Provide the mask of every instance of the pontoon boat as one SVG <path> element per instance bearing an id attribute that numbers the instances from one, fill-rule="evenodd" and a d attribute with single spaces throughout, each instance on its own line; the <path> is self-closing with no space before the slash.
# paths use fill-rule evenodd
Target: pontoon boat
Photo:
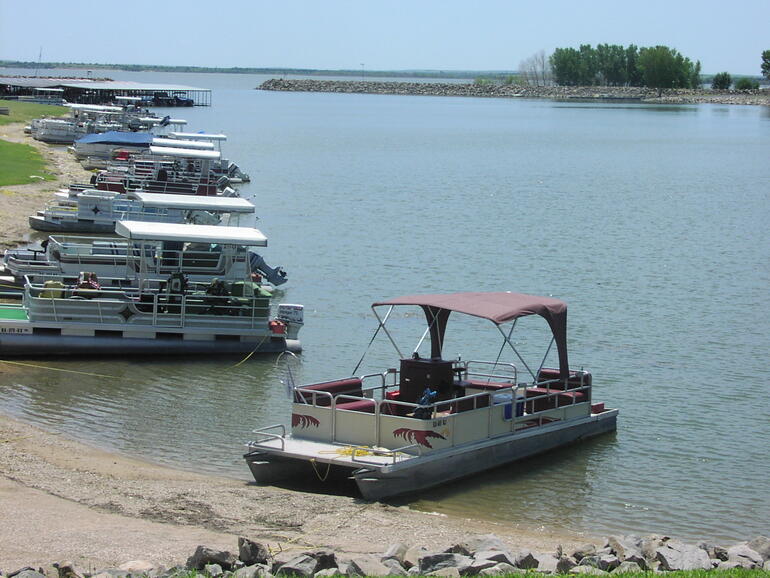
<path id="1" fill-rule="evenodd" d="M 379 322 L 378 331 L 383 330 L 400 356 L 399 367 L 361 376 L 356 374 L 342 379 L 292 387 L 291 432 L 284 424 L 258 429 L 244 456 L 257 482 L 271 482 L 287 478 L 316 479 L 332 484 L 342 476 L 353 479 L 364 498 L 374 500 L 418 491 L 616 429 L 617 409 L 609 409 L 592 398 L 592 375 L 585 370 L 569 370 L 566 333 L 567 305 L 558 299 L 500 292 L 408 296 L 375 303 L 372 307 Z M 494 348 L 493 362 L 444 358 L 442 351 L 449 317 L 462 314 L 490 321 L 502 338 L 502 345 Z M 543 361 L 526 362 L 511 338 L 519 318 L 537 314 L 546 320 L 551 338 Z M 395 307 L 421 307 L 428 325 L 410 356 L 404 356 L 386 325 Z M 558 368 L 542 367 L 554 342 L 558 356 Z M 429 337 L 430 353 L 422 357 L 418 349 Z M 512 359 L 502 357 L 505 348 Z"/>

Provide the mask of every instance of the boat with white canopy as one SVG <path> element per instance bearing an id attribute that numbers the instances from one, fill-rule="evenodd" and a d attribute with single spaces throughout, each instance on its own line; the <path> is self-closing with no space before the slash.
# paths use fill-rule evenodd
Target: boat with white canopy
<path id="1" fill-rule="evenodd" d="M 291 351 L 300 351 L 298 333 L 303 324 L 303 306 L 295 304 L 279 304 L 273 315 L 272 300 L 249 276 L 239 280 L 209 278 L 208 282 L 196 283 L 181 271 L 209 267 L 211 262 L 194 262 L 199 255 L 188 255 L 190 261 L 173 263 L 181 255 L 172 253 L 140 256 L 130 262 L 140 265 L 136 276 L 100 277 L 92 271 L 82 271 L 74 284 L 56 280 L 38 281 L 26 276 L 21 304 L 0 304 L 0 356 L 31 357 L 55 355 L 108 356 L 206 354 L 217 355 Z M 256 229 L 192 225 L 188 226 L 138 222 L 120 223 L 124 238 L 141 245 L 144 240 L 178 244 L 182 238 L 212 245 L 238 245 L 249 246 L 266 244 L 266 237 Z"/>
<path id="2" fill-rule="evenodd" d="M 12 278 L 5 281 L 6 285 L 23 283 L 25 277 L 36 280 L 56 279 L 66 284 L 75 283 L 82 271 L 94 272 L 99 278 L 134 280 L 150 278 L 164 281 L 172 274 L 181 273 L 192 283 L 208 283 L 215 277 L 225 282 L 252 280 L 255 289 L 265 292 L 288 281 L 284 268 L 269 266 L 255 248 L 267 246 L 267 238 L 256 228 L 219 226 L 213 235 L 211 228 L 192 224 L 174 224 L 134 221 L 118 221 L 114 230 L 118 237 L 50 236 L 41 251 L 33 248 L 6 249 L 3 259 L 4 269 Z"/>
<path id="3" fill-rule="evenodd" d="M 115 230 L 115 223 L 119 220 L 150 221 L 168 223 L 227 224 L 235 226 L 242 224 L 253 224 L 255 209 L 253 203 L 239 197 L 180 195 L 136 191 L 125 194 L 106 190 L 86 189 L 88 190 L 65 192 L 37 214 L 29 217 L 29 225 L 37 231 L 63 233 L 112 234 Z"/>
<path id="4" fill-rule="evenodd" d="M 176 141 L 207 141 L 216 145 L 216 150 L 222 153 L 222 144 L 228 137 L 224 134 L 209 133 L 171 132 L 168 135 L 169 140 Z M 227 176 L 231 183 L 237 184 L 250 181 L 250 176 L 242 171 L 237 164 L 223 157 L 215 164 L 212 166 L 215 173 Z"/>
<path id="5" fill-rule="evenodd" d="M 610 409 L 593 399 L 592 375 L 587 371 L 569 369 L 566 329 L 567 304 L 557 299 L 505 292 L 406 296 L 375 303 L 371 306 L 379 323 L 375 336 L 381 332 L 393 344 L 399 357 L 398 366 L 359 374 L 363 358 L 348 377 L 306 385 L 295 385 L 289 380 L 292 398 L 290 432 L 284 424 L 257 429 L 244 457 L 257 483 L 268 483 L 286 479 L 317 479 L 320 484 L 337 484 L 341 478 L 352 478 L 364 498 L 374 500 L 418 491 L 616 429 L 617 409 Z M 465 342 L 474 351 L 483 346 L 478 342 L 476 325 L 468 321 L 459 324 L 458 315 L 490 321 L 501 341 L 490 348 L 491 357 L 476 360 L 444 357 L 447 342 L 453 346 Z M 521 319 L 535 315 L 544 320 L 545 355 L 529 358 L 512 337 Z M 395 337 L 413 317 L 409 312 L 393 315 L 394 308 L 421 309 L 428 326 L 416 327 L 416 345 L 408 356 L 402 351 Z M 543 367 L 556 345 L 556 368 Z M 460 333 L 448 331 L 450 317 Z"/>

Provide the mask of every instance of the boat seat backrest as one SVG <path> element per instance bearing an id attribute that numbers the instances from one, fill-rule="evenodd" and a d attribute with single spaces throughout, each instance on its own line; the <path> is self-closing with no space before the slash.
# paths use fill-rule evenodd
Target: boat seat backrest
<path id="1" fill-rule="evenodd" d="M 558 369 L 550 368 L 541 368 L 537 375 L 537 382 L 541 383 L 545 381 L 558 380 L 548 384 L 551 389 L 565 389 L 565 385 L 564 380 L 560 380 L 560 373 Z M 581 387 L 581 374 L 576 371 L 570 371 L 566 385 L 566 389 L 572 389 Z M 582 376 L 582 386 L 592 386 L 592 375 L 588 372 L 584 372 Z"/>
<path id="2" fill-rule="evenodd" d="M 362 397 L 362 380 L 358 378 L 348 378 L 339 380 L 325 382 L 301 387 L 296 390 L 295 398 L 295 402 L 300 403 L 313 403 L 313 391 L 330 393 L 333 398 L 339 395 Z M 325 395 L 315 395 L 316 405 L 322 406 L 326 406 L 330 405 L 330 398 Z"/>

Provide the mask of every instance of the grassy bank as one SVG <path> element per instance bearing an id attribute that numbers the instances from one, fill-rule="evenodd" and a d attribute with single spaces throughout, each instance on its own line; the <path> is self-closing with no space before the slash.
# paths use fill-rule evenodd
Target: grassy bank
<path id="1" fill-rule="evenodd" d="M 69 108 L 62 106 L 58 106 L 43 104 L 24 102 L 13 100 L 0 100 L 0 107 L 4 107 L 9 108 L 10 115 L 0 115 L 0 126 L 12 123 L 29 123 L 32 119 L 46 116 L 62 116 L 68 114 Z"/>
<path id="2" fill-rule="evenodd" d="M 27 184 L 42 180 L 55 180 L 54 176 L 48 171 L 46 163 L 39 151 L 30 145 L 13 143 L 0 140 L 0 186 Z"/>

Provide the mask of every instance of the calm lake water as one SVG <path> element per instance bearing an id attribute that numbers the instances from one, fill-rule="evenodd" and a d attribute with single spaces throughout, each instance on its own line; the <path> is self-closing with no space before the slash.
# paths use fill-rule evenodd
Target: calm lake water
<path id="1" fill-rule="evenodd" d="M 770 348 L 770 108 L 707 105 L 677 106 L 394 96 L 275 93 L 252 90 L 267 77 L 108 72 L 115 79 L 174 83 L 213 88 L 213 107 L 173 110 L 191 129 L 228 134 L 225 152 L 253 177 L 240 193 L 256 200 L 261 228 L 270 238 L 266 261 L 284 266 L 291 276 L 282 300 L 306 305 L 299 379 L 309 381 L 349 375 L 362 354 L 376 325 L 368 307 L 373 301 L 402 294 L 472 290 L 508 290 L 560 297 L 570 305 L 570 361 L 593 371 L 596 398 L 621 409 L 617 433 L 424 493 L 411 503 L 413 507 L 534 528 L 558 528 L 595 534 L 661 532 L 691 539 L 739 540 L 770 532 L 768 449 L 770 442 L 770 393 L 763 373 Z M 236 365 L 237 360 L 47 361 L 37 365 L 109 376 L 97 377 L 0 363 L 0 411 L 105 448 L 182 468 L 250 479 L 240 447 L 253 428 L 289 420 L 289 406 L 274 357 Z M 467 332 L 474 340 L 497 335 L 473 326 Z"/>

